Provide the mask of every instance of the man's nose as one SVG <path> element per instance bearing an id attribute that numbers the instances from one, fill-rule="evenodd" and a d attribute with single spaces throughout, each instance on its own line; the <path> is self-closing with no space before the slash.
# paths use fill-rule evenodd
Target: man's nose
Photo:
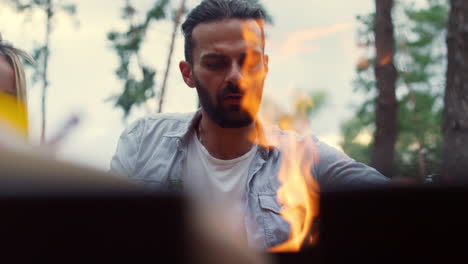
<path id="1" fill-rule="evenodd" d="M 240 63 L 234 62 L 233 62 L 227 74 L 226 79 L 227 82 L 230 83 L 238 85 L 242 79 L 242 74 L 243 76 L 242 70 L 242 66 L 238 64 Z"/>

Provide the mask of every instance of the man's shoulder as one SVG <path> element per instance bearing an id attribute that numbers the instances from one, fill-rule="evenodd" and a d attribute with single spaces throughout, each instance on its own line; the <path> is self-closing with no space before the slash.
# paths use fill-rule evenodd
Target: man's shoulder
<path id="1" fill-rule="evenodd" d="M 152 136 L 157 135 L 162 135 L 174 133 L 177 134 L 186 132 L 194 116 L 195 112 L 191 112 L 187 113 L 168 113 L 152 114 L 144 116 L 139 118 L 133 122 L 125 129 L 124 134 L 133 134 L 138 137 L 144 137 L 150 135 Z"/>
<path id="2" fill-rule="evenodd" d="M 189 123 L 193 117 L 195 113 L 196 112 L 188 112 L 186 113 L 160 113 L 147 115 L 137 120 L 137 121 L 152 124 L 167 123 L 165 122 L 174 123 Z"/>
<path id="3" fill-rule="evenodd" d="M 165 131 L 173 129 L 185 129 L 190 123 L 194 116 L 195 112 L 188 112 L 186 113 L 163 113 L 153 114 L 147 115 L 136 120 L 130 127 L 137 126 L 144 127 L 144 130 L 149 131 L 154 131 L 154 129 L 161 129 Z"/>

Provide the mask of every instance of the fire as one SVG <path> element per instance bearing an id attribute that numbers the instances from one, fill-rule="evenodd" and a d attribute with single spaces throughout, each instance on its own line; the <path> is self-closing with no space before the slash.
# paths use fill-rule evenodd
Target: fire
<path id="1" fill-rule="evenodd" d="M 288 35 L 287 39 L 282 45 L 281 43 L 280 49 L 285 57 L 290 57 L 306 52 L 316 51 L 319 47 L 308 42 L 315 40 L 343 31 L 349 30 L 353 27 L 351 23 L 339 23 L 337 24 L 321 28 L 314 27 L 294 32 Z"/>
<path id="2" fill-rule="evenodd" d="M 312 234 L 312 224 L 314 220 L 318 215 L 318 205 L 319 199 L 318 190 L 318 186 L 311 173 L 311 169 L 313 165 L 316 152 L 311 138 L 306 136 L 301 136 L 291 132 L 288 139 L 288 144 L 287 148 L 282 150 L 282 162 L 278 176 L 281 185 L 277 193 L 277 198 L 280 205 L 284 208 L 281 213 L 282 217 L 290 224 L 290 232 L 288 240 L 281 244 L 270 249 L 273 252 L 294 252 L 299 251 L 304 246 L 313 244 L 316 240 L 316 234 Z"/>
<path id="3" fill-rule="evenodd" d="M 357 64 L 357 68 L 360 70 L 365 70 L 369 67 L 371 63 L 369 59 L 365 57 L 361 57 L 361 59 L 360 57 Z"/>
<path id="4" fill-rule="evenodd" d="M 291 132 L 287 144 L 287 148 L 281 150 L 282 158 L 282 163 L 280 167 L 278 178 L 281 185 L 277 193 L 278 203 L 284 208 L 280 214 L 290 225 L 290 231 L 288 240 L 281 244 L 270 249 L 272 252 L 290 252 L 299 251 L 303 246 L 312 244 L 316 239 L 316 234 L 312 234 L 312 224 L 318 213 L 318 186 L 311 173 L 311 169 L 315 160 L 318 158 L 316 149 L 311 137 L 301 136 L 295 133 Z M 243 67 L 243 77 L 241 87 L 248 88 L 247 92 L 242 104 L 243 108 L 256 117 L 262 94 L 258 92 L 259 87 L 263 87 L 263 81 L 266 75 L 267 69 L 266 63 L 258 58 L 254 49 L 257 47 L 261 40 L 258 31 L 252 25 L 252 23 L 245 22 L 242 26 L 244 40 L 246 41 L 247 45 L 246 59 Z"/>
<path id="5" fill-rule="evenodd" d="M 253 24 L 248 22 L 243 22 L 242 27 L 243 37 L 247 44 L 247 48 L 245 60 L 242 69 L 242 75 L 245 77 L 241 80 L 240 87 L 247 90 L 244 98 L 242 102 L 242 108 L 249 112 L 250 116 L 256 116 L 260 105 L 263 82 L 265 78 L 267 70 L 265 67 L 266 62 L 259 58 L 258 50 L 254 48 L 261 46 L 262 41 L 259 35 L 258 27 L 256 31 Z M 261 26 L 261 22 L 258 22 Z"/>
<path id="6" fill-rule="evenodd" d="M 388 54 L 384 56 L 383 57 L 379 62 L 379 66 L 384 66 L 388 64 L 392 61 L 393 57 L 393 54 Z"/>

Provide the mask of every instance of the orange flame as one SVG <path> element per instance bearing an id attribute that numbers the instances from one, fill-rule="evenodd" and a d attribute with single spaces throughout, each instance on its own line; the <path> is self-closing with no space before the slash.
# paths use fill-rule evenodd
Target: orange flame
<path id="1" fill-rule="evenodd" d="M 390 63 L 391 61 L 392 63 L 393 55 L 394 54 L 388 54 L 384 56 L 379 62 L 379 66 L 384 66 Z"/>
<path id="2" fill-rule="evenodd" d="M 288 35 L 286 41 L 279 47 L 282 53 L 286 57 L 291 57 L 302 53 L 314 51 L 319 47 L 310 42 L 318 39 L 329 36 L 342 31 L 350 30 L 352 27 L 352 23 L 340 23 L 325 27 L 314 27 L 294 32 Z"/>
<path id="3" fill-rule="evenodd" d="M 247 45 L 246 55 L 244 63 L 242 67 L 242 75 L 245 77 L 241 79 L 240 87 L 247 90 L 247 91 L 242 102 L 242 108 L 246 110 L 251 116 L 256 116 L 261 102 L 261 91 L 267 70 L 266 67 L 266 63 L 263 58 L 258 58 L 258 53 L 255 49 L 262 46 L 261 34 L 259 36 L 258 27 L 256 31 L 252 23 L 246 22 L 242 22 L 242 27 L 243 37 Z"/>
<path id="4" fill-rule="evenodd" d="M 371 64 L 370 60 L 368 58 L 362 57 L 360 58 L 359 59 L 359 60 L 357 64 L 357 68 L 360 70 L 364 70 L 368 69 Z"/>
<path id="5" fill-rule="evenodd" d="M 277 197 L 279 203 L 283 209 L 281 215 L 290 225 L 290 232 L 288 240 L 281 244 L 270 249 L 272 252 L 288 252 L 299 251 L 303 246 L 308 245 L 314 242 L 316 235 L 312 233 L 312 225 L 313 221 L 318 214 L 318 186 L 312 177 L 311 170 L 314 161 L 317 157 L 317 152 L 315 146 L 310 137 L 303 137 L 295 133 L 291 132 L 287 144 L 287 148 L 282 150 L 282 162 L 278 175 L 281 185 L 278 190 Z M 261 92 L 260 94 L 250 91 L 258 89 L 259 85 L 263 88 L 263 82 L 267 71 L 265 62 L 257 57 L 253 49 L 258 48 L 261 40 L 258 30 L 253 29 L 252 23 L 245 22 L 242 26 L 243 36 L 247 44 L 247 49 L 245 62 L 243 66 L 243 78 L 241 82 L 241 86 L 248 90 L 241 106 L 253 116 L 256 116 L 261 97 Z"/>
<path id="6" fill-rule="evenodd" d="M 318 190 L 318 186 L 313 177 L 311 171 L 316 155 L 315 146 L 310 137 L 299 135 L 291 132 L 288 137 L 288 146 L 282 150 L 283 157 L 278 177 L 281 184 L 277 194 L 279 204 L 284 208 L 281 213 L 282 217 L 290 224 L 290 233 L 287 241 L 270 249 L 273 252 L 293 252 L 300 251 L 304 246 L 311 245 L 316 241 L 317 235 L 312 232 L 312 224 L 314 220 L 318 215 L 318 205 L 319 199 Z"/>

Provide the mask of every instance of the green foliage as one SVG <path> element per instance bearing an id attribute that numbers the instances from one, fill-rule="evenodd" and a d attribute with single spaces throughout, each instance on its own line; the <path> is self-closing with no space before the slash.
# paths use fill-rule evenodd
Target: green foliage
<path id="1" fill-rule="evenodd" d="M 45 144 L 46 126 L 46 108 L 47 90 L 49 86 L 48 68 L 50 57 L 50 43 L 51 37 L 55 23 L 55 15 L 60 12 L 64 12 L 73 18 L 77 10 L 75 5 L 62 0 L 63 1 L 55 0 L 6 0 L 6 3 L 12 5 L 15 10 L 19 13 L 25 13 L 24 16 L 27 17 L 34 11 L 40 11 L 45 15 L 46 19 L 38 24 L 45 28 L 44 38 L 37 47 L 35 47 L 32 53 L 36 63 L 32 64 L 28 62 L 25 64 L 33 68 L 33 73 L 32 80 L 33 84 L 40 82 L 42 83 L 41 108 L 41 144 Z M 76 25 L 78 25 L 78 21 L 76 20 Z"/>
<path id="2" fill-rule="evenodd" d="M 122 18 L 130 22 L 129 28 L 125 32 L 112 31 L 108 33 L 107 37 L 115 50 L 119 59 L 120 64 L 115 72 L 118 78 L 123 81 L 123 92 L 117 95 L 110 97 L 109 100 L 114 101 L 116 107 L 121 108 L 124 112 L 125 118 L 129 114 L 133 106 L 143 105 L 148 99 L 156 97 L 156 93 L 154 89 L 156 72 L 151 66 L 143 64 L 140 55 L 140 49 L 144 42 L 148 29 L 152 22 L 166 18 L 169 0 L 157 0 L 152 7 L 146 14 L 142 23 L 138 24 L 131 23 L 136 13 L 136 9 L 129 3 L 122 9 Z M 141 78 L 137 79 L 130 69 L 132 60 L 136 60 L 138 69 L 141 73 Z"/>
<path id="3" fill-rule="evenodd" d="M 143 66 L 141 69 L 143 77 L 143 80 L 138 81 L 131 77 L 127 78 L 125 82 L 124 90 L 122 94 L 111 98 L 116 101 L 116 105 L 120 106 L 124 111 L 124 112 L 128 114 L 134 104 L 139 104 L 142 102 L 146 102 L 147 98 L 151 98 L 155 96 L 154 91 L 149 88 L 154 86 L 154 79 L 156 72 L 152 69 L 148 67 Z"/>
<path id="4" fill-rule="evenodd" d="M 445 40 L 448 15 L 448 0 L 427 0 L 424 7 L 418 7 L 412 2 L 397 1 L 393 16 L 396 31 L 397 47 L 395 58 L 395 63 L 398 73 L 397 89 L 398 109 L 398 139 L 396 145 L 396 156 L 397 176 L 418 176 L 422 177 L 439 172 L 441 161 L 441 125 L 443 85 L 437 85 L 444 82 L 446 57 Z M 375 118 L 374 114 L 376 89 L 373 64 L 374 59 L 372 54 L 370 58 L 363 59 L 359 64 L 357 70 L 357 77 L 354 82 L 355 91 L 366 94 L 367 98 L 363 104 L 357 108 L 356 116 L 342 125 L 342 131 L 344 138 L 342 146 L 346 153 L 357 160 L 369 164 L 372 142 L 365 144 L 357 140 L 358 136 L 373 134 L 375 127 Z M 358 31 L 360 46 L 366 48 L 370 51 L 374 50 L 374 38 L 373 34 L 374 14 L 357 17 L 360 24 Z"/>
<path id="5" fill-rule="evenodd" d="M 77 11 L 76 5 L 65 1 L 41 0 L 6 0 L 6 3 L 13 7 L 17 12 L 22 13 L 27 17 L 29 12 L 36 10 L 40 10 L 46 14 L 49 19 L 53 19 L 57 12 L 64 12 L 72 17 L 76 15 Z M 35 47 L 34 47 L 31 53 L 36 63 L 32 64 L 26 61 L 25 60 L 25 64 L 33 68 L 32 83 L 34 84 L 42 80 L 43 76 L 47 75 L 44 65 L 46 65 L 45 60 L 48 60 L 48 56 L 50 52 L 49 48 L 47 43 L 42 43 Z M 43 24 L 44 27 L 50 26 L 51 28 L 52 25 Z"/>
<path id="6" fill-rule="evenodd" d="M 304 97 L 297 100 L 296 100 L 294 109 L 295 115 L 304 115 L 310 117 L 308 118 L 312 118 L 317 115 L 317 114 L 320 110 L 326 103 L 327 99 L 327 95 L 325 92 L 321 91 L 316 91 L 318 92 L 312 92 L 308 94 Z"/>
<path id="7" fill-rule="evenodd" d="M 27 65 L 33 67 L 34 71 L 32 77 L 32 83 L 34 84 L 40 81 L 42 77 L 44 74 L 44 70 L 42 66 L 43 64 L 44 66 L 44 61 L 46 58 L 45 53 L 46 55 L 46 46 L 44 45 L 39 45 L 34 48 L 32 52 L 32 56 L 33 58 L 36 63 L 35 64 L 27 63 Z"/>

